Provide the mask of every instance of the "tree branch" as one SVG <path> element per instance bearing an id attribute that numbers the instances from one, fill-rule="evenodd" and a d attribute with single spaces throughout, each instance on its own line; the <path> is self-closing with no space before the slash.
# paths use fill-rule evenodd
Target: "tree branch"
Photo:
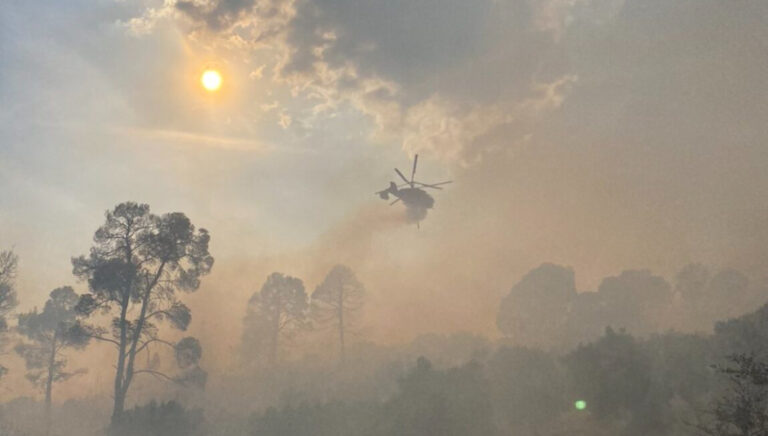
<path id="1" fill-rule="evenodd" d="M 172 343 L 168 341 L 158 338 L 151 338 L 142 343 L 142 345 L 136 350 L 136 354 L 140 353 L 143 349 L 144 349 L 151 343 L 155 342 L 167 345 L 168 346 L 173 348 L 175 345 Z"/>
<path id="2" fill-rule="evenodd" d="M 176 383 L 177 381 L 171 377 L 161 372 L 149 369 L 142 369 L 134 371 L 133 375 L 144 373 L 152 375 L 158 378 L 162 378 L 168 381 Z"/>
<path id="3" fill-rule="evenodd" d="M 120 345 L 118 341 L 108 338 L 99 335 L 89 334 L 86 333 L 86 336 L 97 340 L 111 343 L 119 347 Z"/>

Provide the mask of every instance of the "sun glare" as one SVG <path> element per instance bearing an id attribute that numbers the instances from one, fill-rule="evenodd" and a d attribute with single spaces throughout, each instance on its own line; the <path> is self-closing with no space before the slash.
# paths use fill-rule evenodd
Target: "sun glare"
<path id="1" fill-rule="evenodd" d="M 204 88 L 209 91 L 216 91 L 221 87 L 222 83 L 222 76 L 218 71 L 214 70 L 207 70 L 203 72 L 201 78 L 201 82 Z"/>

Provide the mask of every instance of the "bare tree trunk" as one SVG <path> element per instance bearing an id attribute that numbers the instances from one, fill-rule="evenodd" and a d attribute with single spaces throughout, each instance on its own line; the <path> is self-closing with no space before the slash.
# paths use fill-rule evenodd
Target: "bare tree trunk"
<path id="1" fill-rule="evenodd" d="M 57 332 L 55 332 L 52 341 L 48 365 L 48 371 L 45 388 L 45 432 L 46 436 L 50 435 L 52 419 L 51 417 L 52 411 L 52 389 L 55 373 L 57 338 Z"/>
<path id="2" fill-rule="evenodd" d="M 345 341 L 344 332 L 345 334 L 344 317 L 343 290 L 340 290 L 339 294 L 338 309 L 339 329 L 340 351 L 340 362 L 343 364 L 345 361 Z"/>
<path id="3" fill-rule="evenodd" d="M 130 303 L 130 293 L 133 286 L 133 281 L 131 278 L 123 290 L 124 294 L 121 303 L 120 326 L 120 338 L 118 346 L 118 360 L 116 370 L 114 385 L 114 400 L 113 411 L 110 424 L 115 425 L 121 418 L 124 410 L 125 402 L 126 389 L 124 388 L 127 338 L 127 314 Z M 132 232 L 133 221 L 128 221 L 126 231 L 123 237 L 125 242 L 125 261 L 128 265 L 133 263 L 133 250 L 130 239 Z"/>
<path id="4" fill-rule="evenodd" d="M 134 372 L 134 364 L 137 351 L 137 346 L 141 336 L 146 321 L 146 317 L 150 295 L 153 286 L 148 288 L 142 299 L 142 305 L 139 316 L 127 355 L 128 359 L 122 388 L 123 392 L 123 400 L 127 395 L 127 393 L 133 378 Z"/>
<path id="5" fill-rule="evenodd" d="M 274 316 L 272 336 L 271 340 L 270 349 L 270 353 L 269 362 L 270 366 L 274 366 L 276 364 L 278 351 L 280 330 L 280 317 L 282 310 L 281 306 L 281 302 L 278 297 L 278 299 L 275 310 Z"/>
<path id="6" fill-rule="evenodd" d="M 125 367 L 125 358 L 127 335 L 127 312 L 129 301 L 129 296 L 127 290 L 122 303 L 120 322 L 120 339 L 118 347 L 118 357 L 114 385 L 114 403 L 111 421 L 113 425 L 119 421 L 123 413 L 125 401 L 125 395 L 123 387 L 123 383 Z"/>
<path id="7" fill-rule="evenodd" d="M 126 354 L 127 338 L 125 326 L 125 316 L 128 304 L 125 304 L 121 313 L 121 334 L 119 363 L 118 367 L 122 363 L 119 391 L 116 382 L 115 403 L 112 419 L 113 424 L 120 418 L 124 410 L 126 396 L 134 375 L 134 365 L 137 347 L 145 324 L 148 306 L 152 292 L 163 272 L 165 265 L 165 260 L 160 265 L 151 282 L 148 282 L 142 299 L 142 303 L 139 316 L 130 342 L 130 346 Z M 126 356 L 128 359 L 126 365 Z"/>

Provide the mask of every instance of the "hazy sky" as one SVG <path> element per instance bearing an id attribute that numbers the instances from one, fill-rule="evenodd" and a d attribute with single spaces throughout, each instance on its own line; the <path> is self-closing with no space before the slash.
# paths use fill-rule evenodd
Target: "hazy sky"
<path id="1" fill-rule="evenodd" d="M 593 290 L 602 278 L 628 268 L 650 268 L 668 276 L 690 260 L 752 269 L 768 252 L 768 3 L 761 0 L 202 0 L 198 1 L 66 0 L 5 0 L 0 13 L 0 247 L 14 247 L 21 257 L 20 292 L 24 308 L 41 304 L 51 288 L 73 282 L 69 257 L 85 253 L 105 210 L 124 200 L 148 202 L 156 213 L 180 210 L 212 233 L 216 268 L 194 299 L 194 325 L 201 335 L 239 327 L 248 297 L 274 268 L 304 278 L 311 291 L 333 262 L 345 262 L 357 270 L 374 297 L 369 323 L 373 337 L 401 339 L 423 331 L 473 330 L 493 334 L 498 299 L 527 271 L 545 260 L 574 267 L 580 290 Z M 457 183 L 436 195 L 437 204 L 419 230 L 403 222 L 399 205 L 391 208 L 371 194 L 393 180 L 393 166 L 407 167 L 414 152 L 422 153 L 420 176 L 429 181 L 452 177 Z M 198 80 L 205 68 L 220 69 L 225 80 L 221 92 L 205 93 Z"/>

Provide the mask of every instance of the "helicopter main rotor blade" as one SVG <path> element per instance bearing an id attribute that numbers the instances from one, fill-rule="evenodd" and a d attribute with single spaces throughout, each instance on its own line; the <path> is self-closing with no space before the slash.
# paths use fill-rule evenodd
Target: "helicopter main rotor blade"
<path id="1" fill-rule="evenodd" d="M 413 166 L 412 173 L 410 181 L 411 187 L 414 187 L 414 179 L 418 161 L 418 154 L 416 154 L 414 158 L 414 162 Z"/>
<path id="2" fill-rule="evenodd" d="M 405 176 L 401 173 L 399 169 L 395 168 L 396 173 L 407 183 L 405 184 L 411 184 Z"/>
<path id="3" fill-rule="evenodd" d="M 422 186 L 420 187 L 428 187 L 436 189 L 442 189 L 440 190 L 444 189 L 439 186 L 442 185 L 448 184 L 454 182 L 452 181 L 447 181 L 431 184 L 416 181 L 418 182 L 414 182 Z"/>
<path id="4" fill-rule="evenodd" d="M 398 202 L 402 200 L 399 198 L 397 198 L 397 199 L 393 201 L 389 204 L 390 206 L 393 205 Z"/>

